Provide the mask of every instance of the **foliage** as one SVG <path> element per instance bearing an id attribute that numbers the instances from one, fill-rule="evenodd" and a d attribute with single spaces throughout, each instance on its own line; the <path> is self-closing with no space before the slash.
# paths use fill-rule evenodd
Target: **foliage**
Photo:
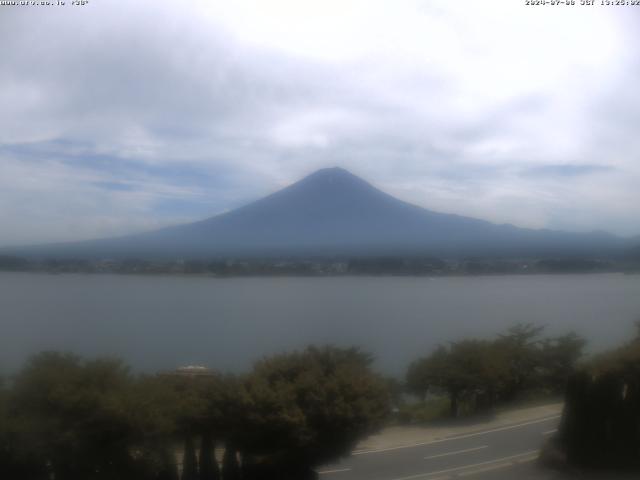
<path id="1" fill-rule="evenodd" d="M 433 397 L 425 400 L 421 402 L 402 405 L 397 414 L 397 419 L 399 423 L 406 424 L 421 424 L 431 422 L 445 418 L 449 414 L 450 410 L 449 400 L 445 397 Z"/>
<path id="2" fill-rule="evenodd" d="M 552 393 L 561 394 L 565 391 L 567 380 L 570 376 L 579 360 L 582 356 L 586 341 L 573 332 L 551 339 L 545 339 L 541 345 L 542 363 L 543 367 L 542 372 L 542 383 L 547 386 Z"/>
<path id="3" fill-rule="evenodd" d="M 449 399 L 451 417 L 459 416 L 463 405 L 468 412 L 490 411 L 497 402 L 511 401 L 535 389 L 543 389 L 550 393 L 557 393 L 563 390 L 565 382 L 581 355 L 585 342 L 575 334 L 571 333 L 560 337 L 541 339 L 543 328 L 525 324 L 514 326 L 494 340 L 463 340 L 439 347 L 429 355 L 413 362 L 407 370 L 406 383 L 408 391 L 424 400 L 429 392 L 446 394 Z"/>
<path id="4" fill-rule="evenodd" d="M 405 378 L 405 387 L 408 392 L 420 398 L 423 403 L 425 401 L 430 388 L 432 387 L 435 379 L 431 373 L 434 366 L 434 358 L 439 357 L 435 353 L 428 357 L 425 357 L 415 360 L 409 365 Z M 441 346 L 440 349 L 440 356 L 444 353 Z"/>
<path id="5" fill-rule="evenodd" d="M 570 462 L 575 464 L 602 467 L 640 467 L 640 377 L 640 336 L 623 346 L 595 358 L 580 370 L 571 376 L 565 399 L 565 407 L 559 433 L 558 441 L 565 451 Z"/>
<path id="6" fill-rule="evenodd" d="M 540 335 L 544 331 L 544 327 L 527 324 L 517 324 L 507 330 L 506 334 L 501 334 L 497 342 L 497 346 L 504 351 L 507 367 L 509 371 L 507 380 L 505 385 L 504 396 L 506 400 L 513 400 L 525 390 L 536 387 L 543 357 L 541 347 L 542 342 Z"/>
<path id="7" fill-rule="evenodd" d="M 199 480 L 220 480 L 220 472 L 219 467 L 215 458 L 215 451 L 214 453 L 215 443 L 211 432 L 204 432 L 202 438 L 200 452 L 198 462 Z"/>
<path id="8" fill-rule="evenodd" d="M 9 404 L 10 414 L 14 420 L 16 444 L 20 445 L 18 455 L 29 458 L 29 463 L 61 480 L 74 479 L 115 478 L 136 469 L 127 449 L 131 438 L 131 424 L 127 406 L 127 391 L 131 381 L 128 370 L 120 361 L 107 359 L 84 361 L 74 355 L 46 352 L 32 358 L 15 380 Z"/>
<path id="9" fill-rule="evenodd" d="M 506 376 L 506 366 L 501 351 L 492 342 L 477 340 L 466 340 L 452 343 L 448 348 L 441 346 L 429 356 L 413 364 L 409 371 L 412 376 L 411 381 L 416 382 L 418 378 L 427 389 L 446 393 L 450 400 L 450 412 L 453 417 L 458 416 L 461 401 L 474 403 L 479 407 L 486 404 L 492 405 L 495 396 L 503 384 Z"/>
<path id="10" fill-rule="evenodd" d="M 189 434 L 186 438 L 185 443 L 182 466 L 183 467 L 182 472 L 181 480 L 197 480 L 198 476 L 197 458 L 193 439 Z"/>
<path id="11" fill-rule="evenodd" d="M 222 469 L 222 478 L 225 480 L 238 480 L 241 478 L 240 467 L 237 457 L 237 452 L 235 446 L 232 444 L 227 444 L 224 451 Z"/>
<path id="12" fill-rule="evenodd" d="M 248 468 L 254 466 L 255 478 L 265 478 L 266 472 L 277 472 L 283 478 L 302 479 L 313 475 L 313 466 L 349 452 L 358 439 L 378 427 L 387 412 L 389 400 L 387 384 L 370 370 L 370 357 L 355 349 L 310 348 L 303 352 L 274 356 L 257 363 L 253 372 L 245 377 L 220 376 L 212 371 L 200 376 L 178 372 L 134 377 L 122 362 L 112 359 L 85 360 L 70 354 L 47 352 L 34 356 L 9 385 L 0 384 L 0 477 L 24 480 L 109 480 L 122 479 L 151 480 L 178 480 L 176 453 L 182 448 L 184 454 L 182 480 L 240 479 L 239 457 Z M 214 455 L 215 438 L 226 447 L 221 472 Z M 242 478 L 251 480 L 250 472 Z"/>
<path id="13" fill-rule="evenodd" d="M 357 349 L 321 348 L 310 347 L 303 352 L 275 356 L 259 362 L 245 383 L 247 408 L 246 423 L 241 430 L 248 433 L 242 437 L 239 445 L 244 452 L 263 458 L 280 468 L 295 470 L 303 469 L 334 459 L 351 451 L 358 439 L 380 426 L 388 412 L 389 398 L 384 381 L 370 371 L 371 358 Z"/>

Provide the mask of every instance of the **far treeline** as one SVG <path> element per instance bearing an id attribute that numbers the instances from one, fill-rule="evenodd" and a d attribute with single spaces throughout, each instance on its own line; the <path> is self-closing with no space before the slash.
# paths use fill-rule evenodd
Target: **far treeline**
<path id="1" fill-rule="evenodd" d="M 299 480 L 319 478 L 315 469 L 350 453 L 360 440 L 392 421 L 421 421 L 419 411 L 434 402 L 446 403 L 443 416 L 459 416 L 490 412 L 497 406 L 527 399 L 562 395 L 568 385 L 567 405 L 557 443 L 564 456 L 577 463 L 598 449 L 600 465 L 637 457 L 640 450 L 640 338 L 620 350 L 578 365 L 586 342 L 574 333 L 545 338 L 543 328 L 528 324 L 517 325 L 491 340 L 470 339 L 450 343 L 411 363 L 404 382 L 385 378 L 371 370 L 372 357 L 356 348 L 318 347 L 261 359 L 247 375 L 224 375 L 207 369 L 189 368 L 152 375 L 135 375 L 118 359 L 84 359 L 69 353 L 45 352 L 31 357 L 20 372 L 0 385 L 0 478 L 27 480 Z"/>
<path id="2" fill-rule="evenodd" d="M 404 257 L 400 256 L 349 258 L 297 258 L 247 259 L 175 260 L 115 259 L 89 260 L 83 259 L 45 259 L 39 260 L 0 255 L 0 271 L 24 272 L 71 273 L 161 274 L 209 275 L 222 277 L 231 276 L 276 276 L 281 275 L 304 276 L 377 275 L 431 276 L 444 275 L 538 274 L 565 273 L 640 272 L 640 251 L 635 254 L 613 259 L 565 258 L 516 259 L 484 258 L 442 259 L 431 257 Z"/>

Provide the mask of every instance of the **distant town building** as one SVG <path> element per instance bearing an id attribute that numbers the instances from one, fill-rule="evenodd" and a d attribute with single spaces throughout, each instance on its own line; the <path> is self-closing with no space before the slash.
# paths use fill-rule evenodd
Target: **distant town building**
<path id="1" fill-rule="evenodd" d="M 176 369 L 174 371 L 166 372 L 165 375 L 177 376 L 194 377 L 200 377 L 213 376 L 215 375 L 213 371 L 207 367 L 198 365 L 186 365 L 188 366 L 183 366 Z"/>

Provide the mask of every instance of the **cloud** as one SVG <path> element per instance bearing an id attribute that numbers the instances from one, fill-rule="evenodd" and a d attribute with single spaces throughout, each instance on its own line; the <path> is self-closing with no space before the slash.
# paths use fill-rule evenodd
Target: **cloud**
<path id="1" fill-rule="evenodd" d="M 533 167 L 523 172 L 523 175 L 527 175 L 537 177 L 573 177 L 608 172 L 616 169 L 610 165 L 567 164 L 560 164 L 558 165 L 548 165 Z"/>
<path id="2" fill-rule="evenodd" d="M 631 50 L 619 47 L 637 42 L 637 12 L 600 8 L 533 9 L 508 0 L 482 4 L 475 2 L 411 1 L 393 6 L 384 1 L 247 1 L 222 2 L 109 1 L 76 8 L 1 7 L 0 40 L 7 47 L 0 60 L 0 244 L 98 237 L 201 218 L 235 207 L 282 187 L 317 168 L 340 164 L 393 194 L 428 208 L 528 226 L 591 230 L 602 227 L 623 234 L 640 233 L 640 224 L 634 207 L 640 200 L 637 126 L 640 96 L 631 85 L 640 72 L 640 63 Z"/>

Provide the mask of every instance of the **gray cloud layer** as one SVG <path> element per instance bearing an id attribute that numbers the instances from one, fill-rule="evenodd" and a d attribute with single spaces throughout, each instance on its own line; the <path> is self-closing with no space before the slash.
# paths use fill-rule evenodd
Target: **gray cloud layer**
<path id="1" fill-rule="evenodd" d="M 640 93 L 634 84 L 640 73 L 640 59 L 635 53 L 639 15 L 634 9 L 528 9 L 516 2 L 407 2 L 397 5 L 381 1 L 313 2 L 278 0 L 271 2 L 176 2 L 139 0 L 135 2 L 95 0 L 85 7 L 0 7 L 0 40 L 5 47 L 0 64 L 0 245 L 112 235 L 203 217 L 232 208 L 276 189 L 319 167 L 341 165 L 395 195 L 429 208 L 525 226 L 580 230 L 607 229 L 622 234 L 640 234 L 638 215 L 640 168 L 636 158 L 640 143 L 635 130 L 640 114 Z"/>

